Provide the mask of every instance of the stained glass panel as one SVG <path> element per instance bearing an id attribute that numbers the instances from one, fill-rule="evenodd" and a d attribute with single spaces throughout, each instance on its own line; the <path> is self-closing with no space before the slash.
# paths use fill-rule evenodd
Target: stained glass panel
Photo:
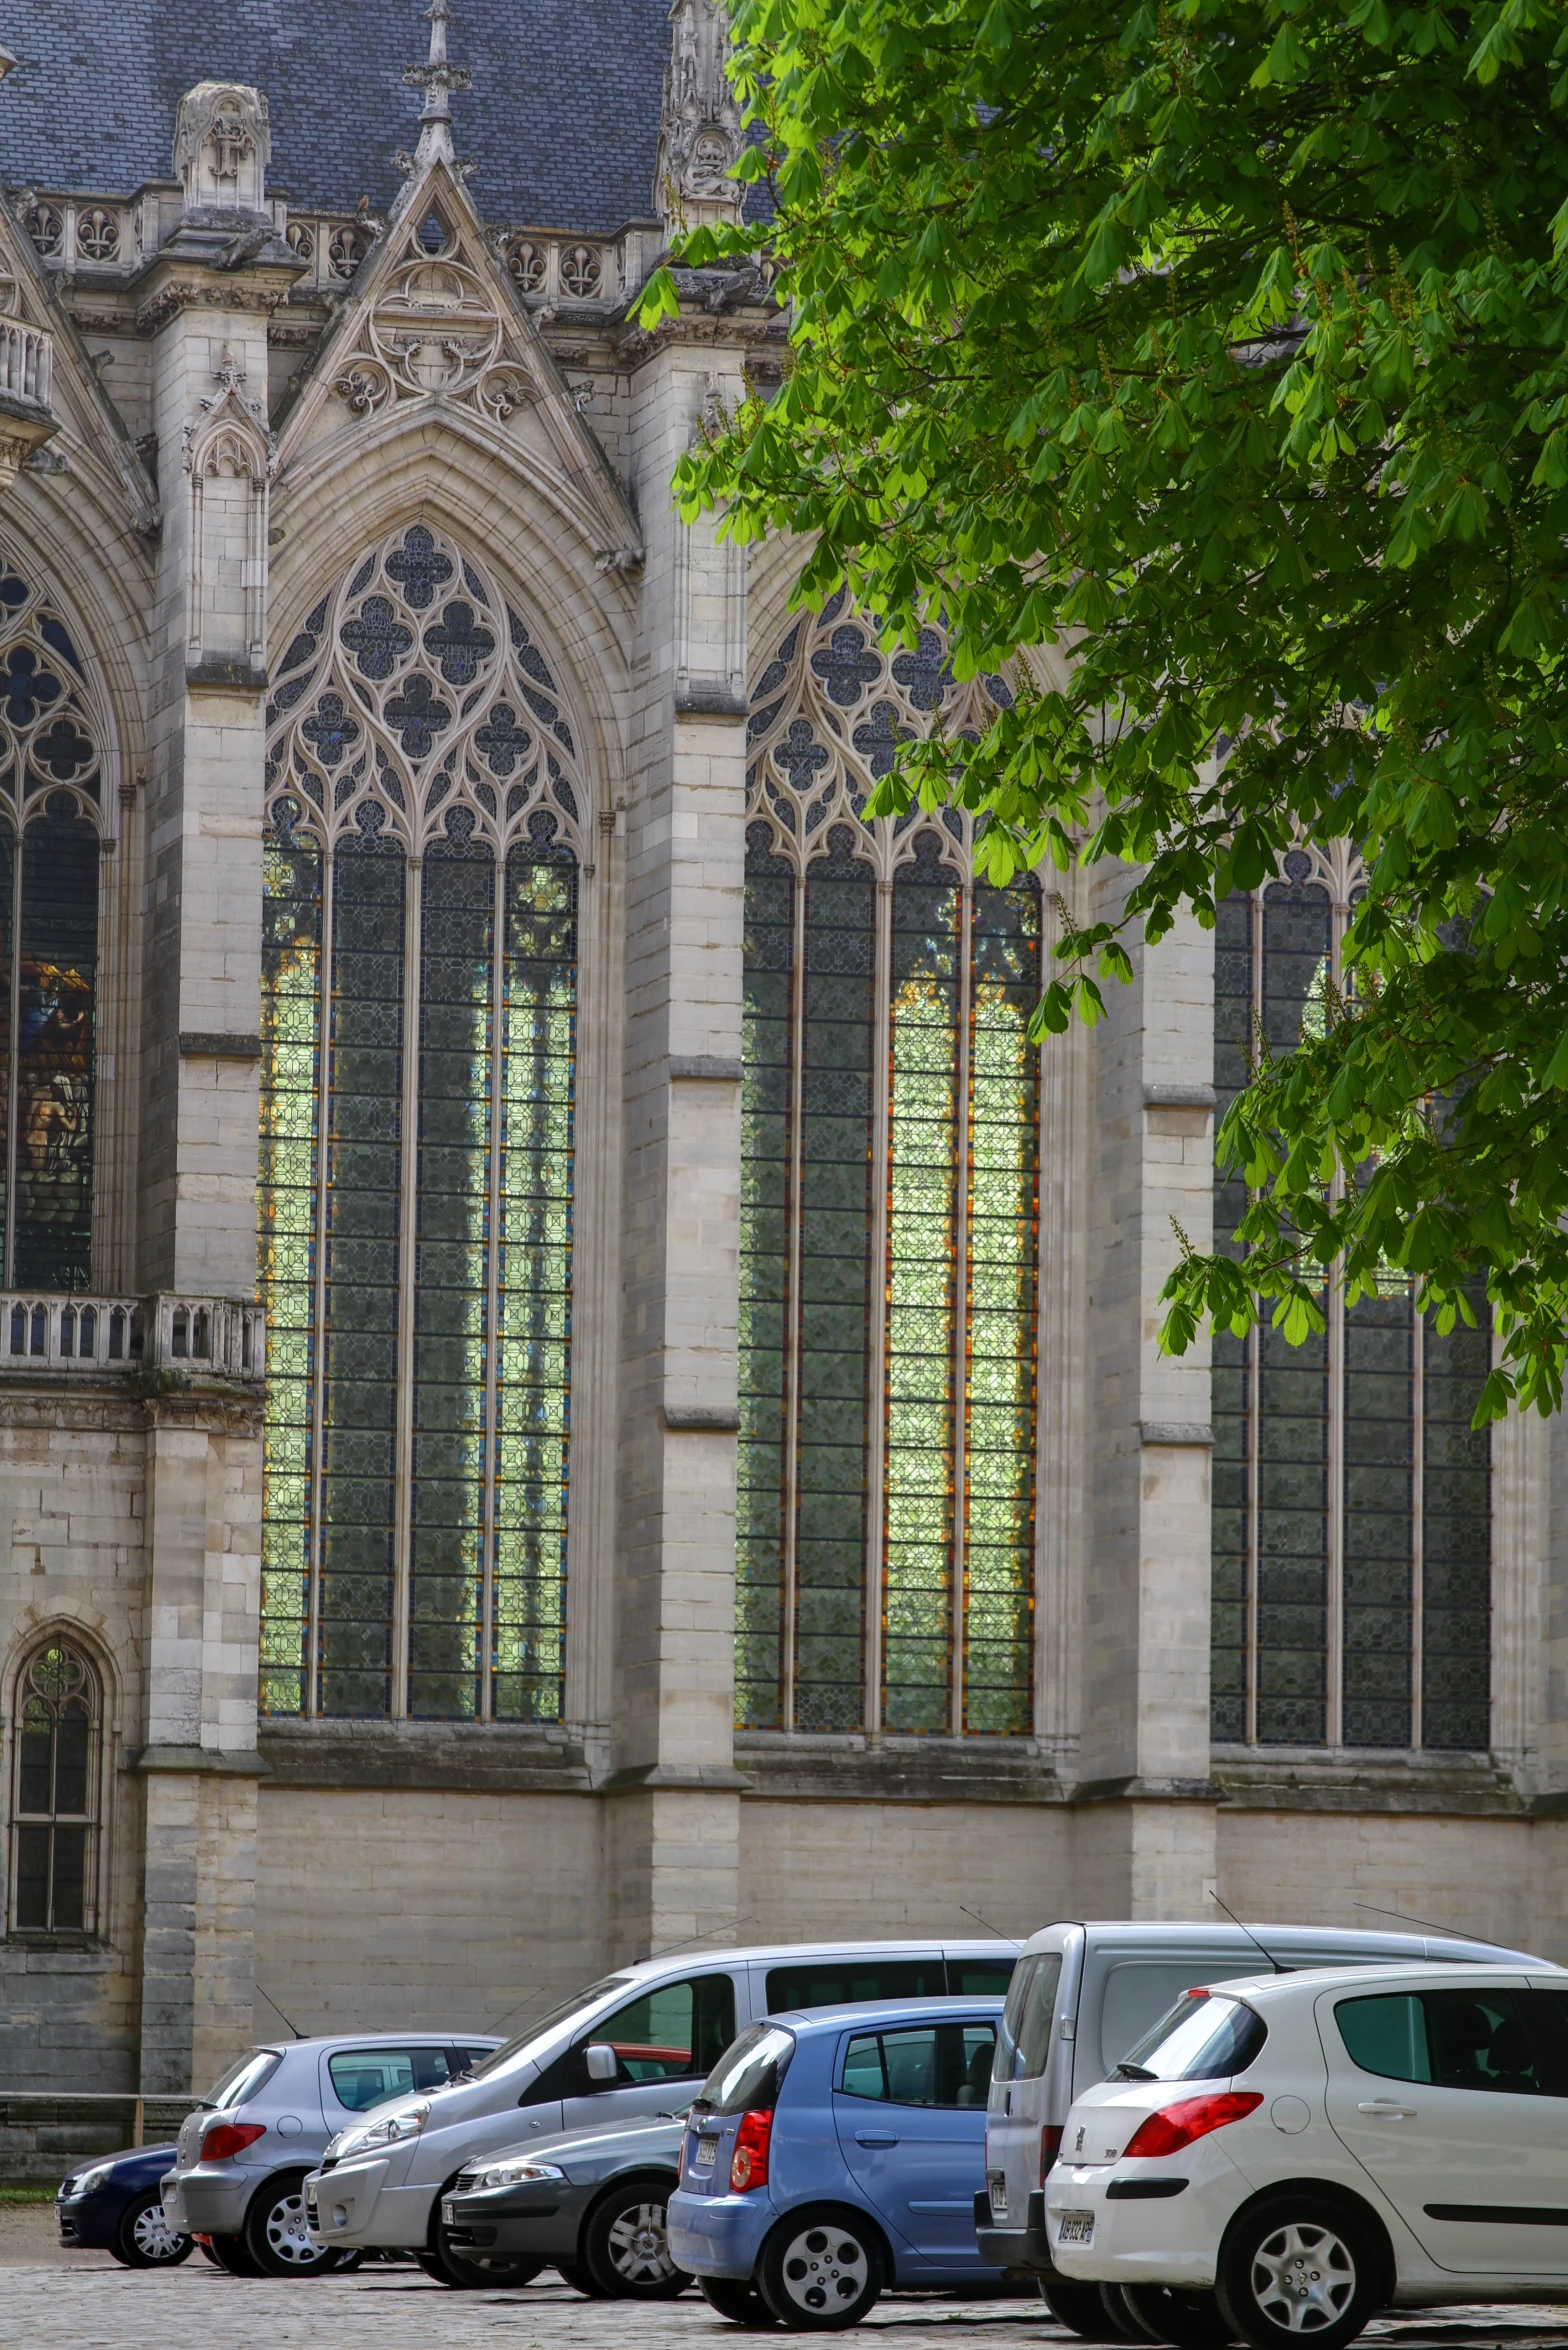
<path id="1" fill-rule="evenodd" d="M 941 842 L 928 831 L 919 836 L 916 861 L 895 879 L 892 920 L 887 1258 L 883 1720 L 888 1730 L 930 1732 L 951 1728 L 953 1524 L 953 1395 L 955 1362 L 959 969 L 962 906 L 957 876 L 941 866 Z"/>
<path id="2" fill-rule="evenodd" d="M 1033 1727 L 1032 1688 L 1036 1426 L 1036 1336 L 1038 1137 L 1038 1052 L 1027 1033 L 1039 990 L 1040 910 L 1036 887 L 1025 879 L 1006 891 L 977 884 L 973 891 L 970 1019 L 967 1349 L 965 1476 L 964 1728 L 972 1732 L 1025 1736 Z"/>
<path id="3" fill-rule="evenodd" d="M 80 1291 L 91 1287 L 91 1221 L 94 1136 L 94 1023 L 98 941 L 99 836 L 68 793 L 53 793 L 42 816 L 24 829 L 19 961 L 13 1285 L 23 1288 Z"/>
<path id="4" fill-rule="evenodd" d="M 1213 1434 L 1211 1568 L 1211 1733 L 1216 1742 L 1243 1741 L 1247 1737 L 1253 1422 L 1250 1401 L 1254 1340 L 1220 1331 L 1212 1339 L 1211 1416 Z M 1215 1130 L 1247 1080 L 1253 1041 L 1253 901 L 1238 893 L 1217 907 L 1214 986 Z M 1239 1253 L 1233 1235 L 1247 1205 L 1246 1184 L 1239 1169 L 1223 1173 L 1215 1166 L 1214 1246 L 1225 1253 Z"/>
<path id="5" fill-rule="evenodd" d="M 553 1720 L 560 1718 L 563 1694 L 569 1441 L 575 1030 L 577 978 L 577 867 L 569 852 L 518 845 L 510 852 L 506 872 L 499 1331 L 492 1680 L 492 1709 L 496 1719 Z"/>
<path id="6" fill-rule="evenodd" d="M 267 1312 L 267 1402 L 261 1606 L 260 1706 L 264 1713 L 295 1714 L 303 1709 L 309 1603 L 311 1466 L 320 1019 L 321 861 L 314 843 L 274 830 L 264 845 L 261 1129 L 258 1178 L 259 1264 Z"/>
<path id="7" fill-rule="evenodd" d="M 785 1457 L 788 1361 L 789 1173 L 792 1080 L 794 884 L 787 863 L 769 854 L 765 829 L 754 825 L 748 841 L 744 913 L 739 1352 L 740 1429 L 737 1449 L 736 1722 L 744 1728 L 783 1728 L 784 1681 Z"/>
<path id="8" fill-rule="evenodd" d="M 876 890 L 874 868 L 855 857 L 855 839 L 845 825 L 829 834 L 827 856 L 807 867 L 802 1078 L 801 1328 L 797 1471 L 796 1727 L 817 1730 L 851 1730 L 863 1721 L 863 1652 L 867 1527 L 866 1450 L 870 1401 L 871 1160 L 875 1010 Z"/>
<path id="9" fill-rule="evenodd" d="M 412 1484 L 409 1587 L 408 1709 L 412 1715 L 471 1718 L 479 1709 L 489 1238 L 491 1007 L 496 862 L 486 843 L 437 840 L 426 855 L 422 876 Z"/>
<path id="10" fill-rule="evenodd" d="M 1433 1748 L 1486 1750 L 1490 1742 L 1490 1623 L 1491 1515 L 1489 1430 L 1473 1431 L 1469 1425 L 1491 1364 L 1490 1308 L 1479 1290 L 1471 1298 L 1479 1327 L 1470 1331 L 1460 1321 L 1446 1338 L 1439 1335 L 1430 1316 L 1425 1333 L 1423 1440 L 1423 1745 Z"/>
<path id="11" fill-rule="evenodd" d="M 1407 1287 L 1393 1294 L 1359 1301 L 1344 1317 L 1342 1662 L 1343 1706 L 1341 1737 L 1349 1745 L 1403 1747 L 1411 1740 L 1411 1583 L 1413 1559 L 1412 1475 L 1414 1434 L 1413 1311 Z"/>
<path id="12" fill-rule="evenodd" d="M 323 1714 L 383 1714 L 390 1708 L 395 1511 L 395 1418 L 400 1262 L 405 860 L 395 845 L 353 835 L 339 847 L 334 868 L 324 1414 L 318 1705 Z"/>

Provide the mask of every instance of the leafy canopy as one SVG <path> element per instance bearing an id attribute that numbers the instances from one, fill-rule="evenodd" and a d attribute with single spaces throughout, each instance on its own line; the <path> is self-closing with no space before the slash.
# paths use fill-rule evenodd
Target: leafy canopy
<path id="1" fill-rule="evenodd" d="M 1459 0 L 1428 7 L 1336 0 L 733 0 L 738 86 L 759 124 L 744 170 L 772 183 L 770 220 L 687 238 L 679 258 L 699 266 L 767 247 L 791 313 L 791 370 L 772 401 L 750 400 L 677 474 L 683 513 L 720 503 L 737 541 L 780 527 L 814 539 L 800 594 L 815 602 L 844 578 L 893 639 L 942 613 L 960 678 L 1035 646 L 1071 648 L 1066 684 L 1027 692 L 979 741 L 910 744 L 873 804 L 883 813 L 952 798 L 981 813 L 979 861 L 996 881 L 1039 861 L 1125 859 L 1133 869 L 1123 923 L 1066 923 L 1036 1032 L 1101 1013 L 1100 978 L 1129 974 L 1128 926 L 1157 942 L 1184 905 L 1211 925 L 1217 898 L 1262 884 L 1298 832 L 1361 843 L 1369 885 L 1346 939 L 1347 992 L 1293 1055 L 1254 1054 L 1253 1081 L 1221 1125 L 1221 1160 L 1243 1166 L 1253 1202 L 1229 1251 L 1185 1258 L 1168 1285 L 1163 1343 L 1182 1351 L 1205 1315 L 1240 1332 L 1261 1300 L 1293 1337 L 1320 1325 L 1323 1270 L 1340 1258 L 1351 1301 L 1397 1264 L 1448 1328 L 1484 1275 L 1507 1346 L 1481 1411 L 1559 1403 L 1568 1334 L 1568 560 L 1568 0 Z M 648 325 L 679 301 L 664 271 L 643 300 Z"/>

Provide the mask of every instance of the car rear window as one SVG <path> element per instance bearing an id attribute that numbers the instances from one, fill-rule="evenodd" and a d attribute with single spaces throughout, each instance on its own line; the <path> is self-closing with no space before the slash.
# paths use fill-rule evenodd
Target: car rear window
<path id="1" fill-rule="evenodd" d="M 720 2116 L 773 2108 L 795 2047 L 794 2036 L 782 2026 L 759 2022 L 742 2033 L 714 2066 L 693 2109 Z"/>
<path id="2" fill-rule="evenodd" d="M 1062 1963 L 1060 1952 L 1030 1954 L 1019 1961 L 1012 1975 L 999 2033 L 993 2077 L 999 2081 L 1035 2078 L 1044 2072 L 1050 2048 L 1053 2016 Z"/>
<path id="3" fill-rule="evenodd" d="M 1176 2081 L 1228 2078 L 1246 2069 L 1260 2053 L 1268 2036 L 1264 2023 L 1254 2010 L 1237 2000 L 1196 1989 L 1184 1995 L 1117 2065 L 1110 2078 Z"/>
<path id="4" fill-rule="evenodd" d="M 282 2062 L 281 2051 L 253 2047 L 220 2079 L 203 2103 L 212 2110 L 230 2110 L 258 2093 Z"/>
<path id="5" fill-rule="evenodd" d="M 328 2071 L 338 2102 L 350 2111 L 361 2112 L 387 2099 L 446 2086 L 454 2076 L 453 2052 L 441 2046 L 339 2051 L 328 2058 Z"/>
<path id="6" fill-rule="evenodd" d="M 847 1959 L 795 1964 L 770 1969 L 767 1976 L 767 2002 L 769 2013 L 906 1998 L 943 1997 L 948 1989 L 946 1964 L 940 1956 L 925 1960 Z M 964 1986 L 968 1995 L 976 1995 L 969 1985 Z"/>

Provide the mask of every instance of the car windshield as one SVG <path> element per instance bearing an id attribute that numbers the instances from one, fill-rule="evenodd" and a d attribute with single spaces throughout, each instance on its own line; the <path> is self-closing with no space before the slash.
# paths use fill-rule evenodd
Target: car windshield
<path id="1" fill-rule="evenodd" d="M 205 2108 L 221 2110 L 231 2109 L 257 2093 L 281 2062 L 281 2051 L 254 2047 L 245 2053 L 201 2102 Z"/>
<path id="2" fill-rule="evenodd" d="M 772 2108 L 795 2046 L 794 2036 L 779 2025 L 760 2023 L 750 2027 L 736 2039 L 714 2067 L 694 2105 L 695 2111 L 722 2116 Z"/>
<path id="3" fill-rule="evenodd" d="M 633 1978 L 618 1975 L 602 1979 L 529 2023 L 522 2032 L 474 2064 L 468 2078 L 481 2079 L 499 2070 L 549 2031 L 573 2017 L 585 2012 L 611 1994 L 628 1987 Z"/>
<path id="4" fill-rule="evenodd" d="M 1113 2081 L 1137 2080 L 1182 2081 L 1227 2078 L 1246 2069 L 1261 2051 L 1268 2033 L 1260 2017 L 1242 2002 L 1200 1989 L 1187 1992 L 1123 2059 L 1109 2076 Z"/>

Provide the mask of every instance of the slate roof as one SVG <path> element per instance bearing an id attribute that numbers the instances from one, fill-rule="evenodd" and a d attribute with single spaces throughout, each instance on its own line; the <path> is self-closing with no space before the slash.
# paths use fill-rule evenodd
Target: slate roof
<path id="1" fill-rule="evenodd" d="M 429 30 L 419 0 L 139 0 L 6 0 L 0 29 L 19 66 L 0 86 L 0 180 L 123 197 L 145 180 L 170 178 L 175 107 L 181 94 L 202 79 L 232 79 L 259 87 L 268 99 L 274 143 L 269 178 L 297 208 L 353 209 L 364 194 L 381 210 L 398 190 L 391 152 L 414 147 L 421 94 L 402 85 L 403 69 L 425 57 Z M 603 233 L 650 214 L 663 73 L 669 51 L 668 0 L 457 0 L 449 39 L 453 62 L 472 68 L 474 90 L 453 100 L 457 151 L 477 160 L 470 187 L 481 214 L 491 221 Z"/>

